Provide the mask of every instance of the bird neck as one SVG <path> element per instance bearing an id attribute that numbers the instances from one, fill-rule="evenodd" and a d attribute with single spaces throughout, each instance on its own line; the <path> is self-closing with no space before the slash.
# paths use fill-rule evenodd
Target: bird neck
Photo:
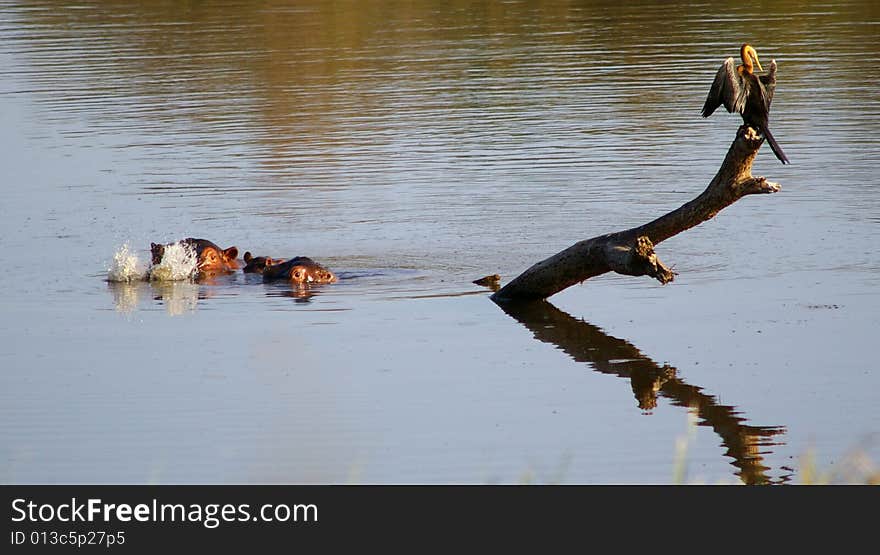
<path id="1" fill-rule="evenodd" d="M 752 75 L 754 71 L 754 66 L 748 58 L 743 59 L 743 64 L 738 66 L 738 70 L 741 75 Z"/>
<path id="2" fill-rule="evenodd" d="M 754 64 L 751 55 L 755 51 L 747 44 L 743 44 L 741 48 L 741 57 L 743 64 L 739 68 L 742 74 L 752 74 L 754 71 Z"/>

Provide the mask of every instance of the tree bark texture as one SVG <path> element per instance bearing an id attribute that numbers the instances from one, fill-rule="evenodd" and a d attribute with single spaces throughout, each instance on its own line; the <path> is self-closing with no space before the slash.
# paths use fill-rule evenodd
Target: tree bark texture
<path id="1" fill-rule="evenodd" d="M 673 280 L 675 274 L 657 258 L 653 246 L 671 237 L 714 217 L 719 211 L 746 195 L 773 193 L 781 190 L 779 185 L 751 175 L 752 163 L 763 140 L 762 136 L 750 127 L 743 125 L 739 130 L 719 170 L 706 189 L 699 196 L 675 210 L 641 226 L 584 240 L 532 266 L 495 293 L 492 298 L 497 302 L 532 299 L 544 299 L 587 279 L 612 271 L 625 275 L 637 276 L 648 275 L 664 284 Z"/>

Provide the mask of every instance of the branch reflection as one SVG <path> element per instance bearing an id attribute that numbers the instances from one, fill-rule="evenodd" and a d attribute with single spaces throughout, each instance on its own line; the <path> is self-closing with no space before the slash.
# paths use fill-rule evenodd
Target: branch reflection
<path id="1" fill-rule="evenodd" d="M 596 371 L 628 379 L 639 407 L 644 411 L 650 411 L 657 406 L 658 395 L 667 398 L 676 406 L 691 407 L 696 411 L 699 425 L 709 426 L 719 435 L 729 457 L 733 458 L 733 466 L 737 468 L 736 475 L 747 485 L 789 482 L 791 478 L 790 472 L 775 480 L 768 476 L 769 467 L 765 466 L 763 458 L 769 447 L 780 444 L 775 438 L 786 431 L 782 426 L 754 426 L 745 424 L 746 420 L 734 407 L 721 404 L 716 397 L 702 392 L 701 388 L 687 383 L 677 376 L 676 368 L 666 365 L 659 365 L 626 341 L 608 335 L 599 328 L 562 311 L 546 301 L 498 304 L 502 309 L 532 332 L 539 341 L 555 345 L 576 361 L 590 364 Z"/>

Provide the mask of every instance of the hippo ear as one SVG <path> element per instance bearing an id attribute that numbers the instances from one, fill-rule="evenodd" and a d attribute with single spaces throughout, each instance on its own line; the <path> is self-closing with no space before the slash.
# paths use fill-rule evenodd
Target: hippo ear
<path id="1" fill-rule="evenodd" d="M 233 246 L 223 250 L 223 255 L 228 259 L 232 260 L 236 259 L 238 255 L 238 251 L 237 247 Z"/>
<path id="2" fill-rule="evenodd" d="M 250 252 L 248 251 L 244 254 L 243 258 L 246 263 L 250 263 L 252 256 Z"/>

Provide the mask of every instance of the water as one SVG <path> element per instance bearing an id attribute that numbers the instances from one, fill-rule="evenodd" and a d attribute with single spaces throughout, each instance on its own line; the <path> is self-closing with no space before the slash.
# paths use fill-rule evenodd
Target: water
<path id="1" fill-rule="evenodd" d="M 297 2 L 84 2 L 0 1 L 0 108 L 3 184 L 0 241 L 9 260 L 0 280 L 0 477 L 7 483 L 303 483 L 666 483 L 675 479 L 677 440 L 688 436 L 687 412 L 700 424 L 686 448 L 687 482 L 796 483 L 808 457 L 846 481 L 853 449 L 880 460 L 873 345 L 879 331 L 880 97 L 877 93 L 880 13 L 873 2 L 783 2 L 767 6 L 641 3 Z M 770 119 L 775 135 L 793 163 L 783 167 L 764 147 L 753 171 L 783 185 L 781 194 L 742 199 L 713 220 L 661 244 L 657 253 L 680 274 L 673 284 L 607 274 L 556 295 L 549 305 L 502 311 L 470 280 L 496 272 L 508 280 L 533 263 L 583 238 L 644 223 L 696 196 L 715 174 L 740 120 L 722 111 L 703 121 L 698 114 L 717 67 L 746 40 L 754 43 L 764 65 L 776 58 L 779 82 Z M 190 236 L 272 257 L 310 256 L 339 274 L 340 282 L 305 292 L 238 274 L 199 284 L 186 281 L 107 283 L 123 244 L 144 265 L 151 244 Z"/>

